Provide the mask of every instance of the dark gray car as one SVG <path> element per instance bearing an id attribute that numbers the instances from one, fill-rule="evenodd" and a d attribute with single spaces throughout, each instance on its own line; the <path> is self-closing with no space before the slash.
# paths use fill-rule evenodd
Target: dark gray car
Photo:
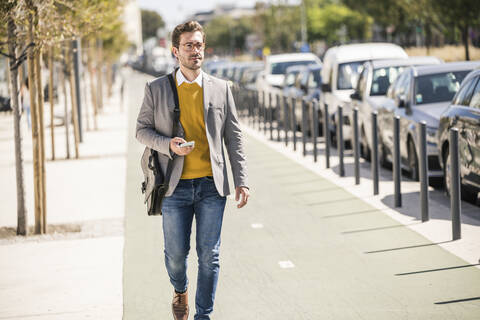
<path id="1" fill-rule="evenodd" d="M 402 167 L 408 171 L 413 180 L 418 180 L 419 176 L 418 161 L 418 126 L 421 121 L 425 121 L 427 125 L 427 151 L 429 171 L 429 177 L 443 177 L 443 172 L 439 163 L 436 134 L 438 129 L 440 116 L 446 109 L 459 88 L 462 81 L 468 73 L 480 65 L 480 62 L 456 62 L 430 66 L 410 67 L 401 74 L 390 87 L 387 93 L 387 97 L 382 104 L 378 111 L 379 129 L 379 150 L 381 162 L 391 161 L 393 146 L 393 120 L 396 115 L 400 116 L 400 151 Z"/>
<path id="2" fill-rule="evenodd" d="M 355 92 L 351 95 L 352 103 L 351 101 L 352 109 L 357 107 L 359 111 L 359 127 L 361 151 L 362 156 L 369 160 L 372 142 L 371 125 L 371 113 L 377 110 L 385 99 L 389 86 L 403 70 L 411 66 L 430 65 L 442 63 L 442 60 L 435 57 L 413 57 L 406 59 L 384 60 L 377 60 L 369 61 L 364 64 L 362 73 L 360 75 Z M 353 113 L 350 116 L 350 123 L 353 123 Z"/>
<path id="3" fill-rule="evenodd" d="M 464 80 L 458 92 L 445 112 L 441 115 L 438 133 L 438 150 L 440 159 L 440 163 L 444 170 L 447 193 L 449 192 L 451 183 L 450 176 L 449 132 L 451 128 L 457 128 L 459 132 L 459 146 L 460 174 L 462 189 L 462 198 L 472 201 L 477 200 L 477 194 L 480 190 L 480 70 L 475 70 L 468 75 Z"/>

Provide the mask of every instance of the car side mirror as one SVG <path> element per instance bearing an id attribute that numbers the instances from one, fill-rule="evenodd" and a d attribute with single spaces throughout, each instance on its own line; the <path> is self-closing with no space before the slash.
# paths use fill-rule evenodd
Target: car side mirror
<path id="1" fill-rule="evenodd" d="M 361 99 L 360 95 L 358 91 L 356 91 L 350 95 L 351 99 L 354 100 L 361 100 Z"/>
<path id="2" fill-rule="evenodd" d="M 322 84 L 321 88 L 322 92 L 331 92 L 331 88 L 330 84 L 326 83 L 322 83 Z"/>

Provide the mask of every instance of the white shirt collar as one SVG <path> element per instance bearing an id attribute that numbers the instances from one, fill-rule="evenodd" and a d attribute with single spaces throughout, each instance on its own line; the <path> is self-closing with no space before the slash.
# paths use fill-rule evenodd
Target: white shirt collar
<path id="1" fill-rule="evenodd" d="M 196 79 L 191 82 L 187 80 L 179 68 L 176 73 L 176 75 L 177 85 L 180 86 L 183 82 L 190 83 L 188 84 L 196 83 L 201 87 L 202 87 L 203 73 L 203 71 L 200 72 Z"/>

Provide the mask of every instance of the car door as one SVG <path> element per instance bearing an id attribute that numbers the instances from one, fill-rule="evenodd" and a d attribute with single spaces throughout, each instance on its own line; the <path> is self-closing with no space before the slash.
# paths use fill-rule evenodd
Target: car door
<path id="1" fill-rule="evenodd" d="M 392 98 L 383 110 L 382 112 L 380 125 L 382 133 L 382 142 L 387 149 L 388 153 L 392 154 L 393 146 L 393 136 L 394 130 L 393 119 L 395 115 L 400 115 L 402 123 L 402 116 L 404 119 L 405 113 L 405 108 L 398 105 L 400 98 L 405 99 L 408 90 L 409 80 L 409 73 L 405 72 L 395 81 L 392 94 Z"/>
<path id="2" fill-rule="evenodd" d="M 367 108 L 365 108 L 366 99 L 366 87 L 368 76 L 368 70 L 371 68 L 364 68 L 358 80 L 357 85 L 356 91 L 359 99 L 352 99 L 352 111 L 356 106 L 359 110 L 359 132 L 361 135 L 362 129 L 365 133 L 366 138 L 367 136 L 367 141 L 371 141 L 369 134 L 371 132 L 371 128 L 367 128 L 366 125 L 367 121 L 369 123 L 371 122 L 366 119 L 371 115 Z M 353 111 L 352 114 L 352 119 L 351 123 L 353 123 Z M 353 136 L 353 130 L 352 133 Z"/>
<path id="3" fill-rule="evenodd" d="M 480 81 L 477 80 L 477 83 L 470 100 L 469 107 L 469 115 L 462 118 L 464 130 L 461 134 L 462 137 L 465 141 L 466 147 L 464 153 L 460 157 L 465 157 L 465 161 L 469 172 L 468 178 L 467 179 L 478 187 L 480 187 Z"/>

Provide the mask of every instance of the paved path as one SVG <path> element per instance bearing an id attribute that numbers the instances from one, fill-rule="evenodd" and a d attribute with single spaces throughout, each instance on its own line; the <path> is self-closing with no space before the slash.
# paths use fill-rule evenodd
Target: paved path
<path id="1" fill-rule="evenodd" d="M 220 278 L 213 320 L 256 319 L 436 319 L 480 319 L 480 270 L 453 255 L 364 201 L 247 135 L 246 144 L 252 197 L 246 208 L 238 210 L 231 198 L 227 203 L 222 237 Z M 124 265 L 124 319 L 170 319 L 170 303 L 172 291 L 163 263 L 163 244 L 161 228 L 161 217 L 146 217 L 139 188 L 142 179 L 139 164 L 142 148 L 134 139 L 134 123 L 141 101 L 141 93 L 131 101 L 127 169 Z M 189 259 L 190 292 L 195 292 L 196 254 L 193 249 Z M 130 90 L 138 93 L 142 92 L 146 77 L 136 75 Z M 192 249 L 196 246 L 192 234 Z"/>

